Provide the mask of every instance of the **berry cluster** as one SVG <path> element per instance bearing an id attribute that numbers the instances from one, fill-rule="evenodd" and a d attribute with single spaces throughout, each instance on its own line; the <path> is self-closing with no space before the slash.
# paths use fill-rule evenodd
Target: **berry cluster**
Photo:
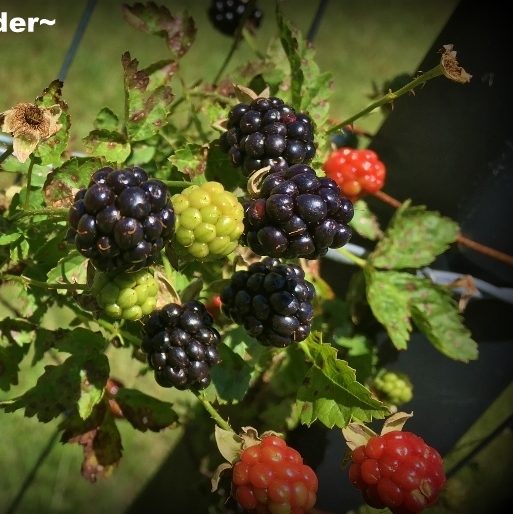
<path id="1" fill-rule="evenodd" d="M 94 278 L 91 291 L 95 296 L 99 307 L 109 316 L 116 319 L 136 320 L 151 313 L 155 309 L 157 298 L 158 288 L 158 284 L 152 273 L 145 270 L 141 270 L 135 273 L 108 273 L 96 272 Z"/>
<path id="2" fill-rule="evenodd" d="M 373 387 L 377 392 L 377 394 L 387 402 L 397 406 L 411 401 L 413 394 L 413 388 L 410 381 L 406 375 L 399 373 L 390 371 L 386 371 L 375 378 L 373 382 Z"/>
<path id="3" fill-rule="evenodd" d="M 378 158 L 374 151 L 367 149 L 360 150 L 351 148 L 344 147 L 332 152 L 324 163 L 323 168 L 327 175 L 335 181 L 344 194 L 353 201 L 368 193 L 372 194 L 380 190 L 383 186 L 385 181 L 386 171 L 384 164 Z"/>
<path id="4" fill-rule="evenodd" d="M 117 170 L 107 167 L 95 171 L 87 188 L 79 191 L 69 212 L 69 221 L 77 249 L 83 255 L 89 258 L 96 268 L 103 271 L 119 270 L 136 271 L 150 265 L 173 234 L 175 218 L 170 202 L 167 188 L 160 180 L 148 179 L 147 174 L 141 168 L 135 167 Z"/>
<path id="5" fill-rule="evenodd" d="M 243 221 L 244 211 L 234 194 L 225 190 L 219 182 L 206 182 L 200 186 L 194 185 L 177 194 L 172 197 L 172 202 L 176 216 L 176 248 L 180 253 L 198 260 L 214 259 L 226 256 L 233 252 L 244 229 Z"/>
<path id="6" fill-rule="evenodd" d="M 249 200 L 245 207 L 245 237 L 247 245 L 258 255 L 291 258 L 301 257 L 309 259 L 315 259 L 326 254 L 329 248 L 339 248 L 347 243 L 353 233 L 347 223 L 353 218 L 353 207 L 351 202 L 342 195 L 336 183 L 331 178 L 318 178 L 314 170 L 306 165 L 293 165 L 285 171 L 271 174 L 264 179 L 258 199 Z"/>
<path id="7" fill-rule="evenodd" d="M 214 27 L 222 33 L 229 36 L 233 36 L 237 29 L 246 10 L 249 0 L 213 0 L 208 11 L 209 18 Z M 247 22 L 251 27 L 255 28 L 259 27 L 263 17 L 262 11 L 255 6 L 248 16 Z"/>
<path id="8" fill-rule="evenodd" d="M 290 165 L 300 163 L 309 163 L 315 155 L 316 148 L 313 141 L 314 126 L 311 120 L 306 114 L 298 113 L 280 99 L 275 97 L 267 98 L 259 97 L 249 104 L 241 103 L 233 107 L 229 113 L 227 126 L 228 130 L 222 134 L 220 141 L 223 149 L 228 152 L 231 161 L 234 166 L 242 166 L 243 174 L 247 176 L 259 169 L 269 166 L 272 172 L 284 171 Z"/>
<path id="9" fill-rule="evenodd" d="M 304 278 L 304 273 L 299 266 L 283 264 L 276 259 L 267 258 L 259 262 L 251 264 L 247 271 L 238 271 L 232 276 L 230 284 L 224 288 L 221 297 L 223 313 L 237 323 L 243 325 L 249 334 L 265 345 L 285 347 L 292 343 L 304 340 L 310 333 L 313 314 L 312 300 L 315 293 L 313 285 Z"/>
<path id="10" fill-rule="evenodd" d="M 316 502 L 316 495 L 318 487 L 318 479 L 312 468 L 304 464 L 301 455 L 294 449 L 288 446 L 284 440 L 279 437 L 270 435 L 263 438 L 260 444 L 249 447 L 241 452 L 240 459 L 234 466 L 232 475 L 233 495 L 243 509 L 260 514 L 279 514 L 284 513 L 305 514 L 313 508 Z"/>
<path id="11" fill-rule="evenodd" d="M 445 477 L 442 460 L 438 452 L 433 448 L 429 446 L 419 437 L 411 432 L 392 431 L 380 436 L 371 437 L 367 443 L 352 451 L 352 463 L 349 470 L 349 477 L 353 485 L 362 491 L 365 501 L 372 507 L 380 509 L 387 507 L 395 514 L 416 514 L 435 503 L 445 482 Z"/>
<path id="12" fill-rule="evenodd" d="M 145 336 L 142 343 L 142 348 L 148 355 L 148 361 L 155 373 L 155 378 L 158 384 L 164 387 L 188 388 L 201 389 L 209 385 L 210 381 L 210 367 L 220 362 L 217 346 L 220 340 L 220 336 L 216 329 L 212 326 L 213 320 L 201 302 L 191 301 L 182 306 L 171 303 L 152 313 L 144 324 L 144 330 Z"/>

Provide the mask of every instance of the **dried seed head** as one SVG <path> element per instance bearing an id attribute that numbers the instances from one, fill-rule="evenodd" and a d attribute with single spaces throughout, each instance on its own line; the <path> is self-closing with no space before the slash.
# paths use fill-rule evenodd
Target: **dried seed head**
<path id="1" fill-rule="evenodd" d="M 453 48 L 453 44 L 443 45 L 441 63 L 444 75 L 451 80 L 460 83 L 468 83 L 472 76 L 463 69 L 459 64 L 456 57 L 457 53 Z"/>
<path id="2" fill-rule="evenodd" d="M 19 103 L 12 108 L 0 114 L 0 130 L 12 134 L 13 138 L 13 154 L 20 162 L 24 162 L 35 149 L 40 141 L 47 139 L 57 132 L 61 126 L 58 122 L 61 112 L 61 108 L 57 105 L 46 107 L 40 107 L 34 104 L 28 103 Z"/>

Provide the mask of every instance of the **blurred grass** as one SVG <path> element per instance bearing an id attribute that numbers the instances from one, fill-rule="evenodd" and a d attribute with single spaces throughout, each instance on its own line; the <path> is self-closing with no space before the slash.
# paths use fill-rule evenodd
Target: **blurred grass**
<path id="1" fill-rule="evenodd" d="M 401 72 L 416 72 L 416 67 L 456 4 L 455 0 L 433 0 L 423 3 L 412 0 L 353 1 L 333 0 L 328 5 L 315 44 L 318 50 L 318 62 L 322 69 L 333 71 L 335 78 L 332 113 L 336 117 L 346 117 L 367 104 L 373 81 L 378 84 Z M 121 0 L 99 0 L 66 81 L 64 93 L 72 114 L 72 132 L 75 142 L 89 132 L 96 112 L 105 104 L 122 114 L 123 90 L 120 56 L 127 49 L 145 65 L 167 56 L 164 42 L 133 30 L 121 18 Z M 11 16 L 38 16 L 58 19 L 54 27 L 39 27 L 34 33 L 0 33 L 2 65 L 0 69 L 0 111 L 17 102 L 33 99 L 57 75 L 86 1 L 69 2 L 26 0 L 2 0 L 2 8 Z M 187 82 L 197 78 L 212 80 L 232 41 L 213 30 L 208 21 L 206 13 L 207 0 L 176 0 L 164 2 L 172 12 L 187 8 L 197 22 L 198 28 L 197 40 L 183 61 L 181 73 Z M 317 6 L 317 1 L 299 2 L 288 1 L 283 4 L 285 15 L 306 34 Z M 260 4 L 265 13 L 263 25 L 256 38 L 263 49 L 275 31 L 274 0 L 260 0 Z M 244 46 L 237 53 L 232 66 L 242 63 L 254 55 Z M 374 130 L 382 122 L 381 114 L 374 114 L 363 123 L 364 128 Z"/>
<path id="2" fill-rule="evenodd" d="M 353 1 L 332 0 L 328 5 L 316 42 L 319 66 L 334 73 L 335 83 L 331 115 L 341 118 L 352 114 L 367 104 L 373 81 L 378 84 L 402 72 L 413 72 L 455 6 L 455 0 L 433 0 L 423 3 L 412 0 Z M 136 432 L 123 421 L 119 422 L 126 454 L 113 478 L 90 485 L 79 477 L 82 450 L 78 445 L 57 445 L 41 468 L 19 509 L 18 513 L 115 513 L 124 511 L 170 451 L 177 445 L 182 435 L 181 430 L 166 430 L 159 434 Z M 99 0 L 64 87 L 64 95 L 71 108 L 73 147 L 80 148 L 80 140 L 91 128 L 96 112 L 106 104 L 119 114 L 123 109 L 123 90 L 120 56 L 127 49 L 145 65 L 166 57 L 166 47 L 160 39 L 146 36 L 132 29 L 122 21 L 120 0 Z M 31 100 L 56 77 L 86 1 L 71 2 L 26 0 L 2 0 L 0 9 L 10 16 L 57 18 L 55 27 L 40 27 L 33 33 L 0 33 L 0 112 L 18 102 Z M 1 433 L 4 444 L 0 453 L 0 513 L 5 510 L 55 428 L 55 423 L 43 425 L 17 414 L 0 414 Z M 215 32 L 208 23 L 206 12 L 207 0 L 164 2 L 172 12 L 187 7 L 198 23 L 197 41 L 182 62 L 181 73 L 186 82 L 199 78 L 212 79 L 229 48 L 231 40 Z M 122 378 L 127 386 L 136 386 L 165 400 L 173 400 L 173 392 L 159 390 L 150 377 L 138 377 L 140 366 L 126 350 L 115 350 L 110 357 L 114 375 Z M 318 3 L 289 1 L 283 5 L 285 14 L 306 34 Z M 29 355 L 23 363 L 20 384 L 8 393 L 0 391 L 0 399 L 11 398 L 33 386 L 43 370 L 43 362 L 31 368 Z M 275 29 L 273 0 L 260 0 L 266 18 L 256 38 L 263 49 Z M 382 121 L 382 113 L 376 113 L 359 123 L 364 129 L 375 130 Z M 241 47 L 232 63 L 232 68 L 254 56 L 249 49 Z M 170 489 L 179 489 L 189 478 L 177 472 L 170 480 Z M 50 313 L 48 323 L 61 318 L 62 313 Z M 0 304 L 0 318 L 10 314 Z"/>

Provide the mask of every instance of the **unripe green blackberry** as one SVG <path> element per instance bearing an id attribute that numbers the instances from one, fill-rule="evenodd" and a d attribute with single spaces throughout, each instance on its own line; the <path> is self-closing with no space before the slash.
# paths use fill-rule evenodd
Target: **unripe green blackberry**
<path id="1" fill-rule="evenodd" d="M 398 406 L 411 401 L 413 394 L 413 387 L 407 375 L 397 372 L 389 371 L 385 371 L 374 378 L 373 386 L 379 396 L 386 402 Z"/>
<path id="2" fill-rule="evenodd" d="M 152 273 L 146 270 L 141 270 L 135 273 L 110 273 L 96 272 L 93 280 L 92 293 L 96 296 L 96 301 L 100 308 L 110 317 L 115 319 L 136 320 L 140 319 L 142 316 L 150 314 L 156 307 L 158 288 L 158 284 Z"/>
<path id="3" fill-rule="evenodd" d="M 222 184 L 215 182 L 207 182 L 201 185 L 192 185 L 180 193 L 173 196 L 172 201 L 176 216 L 175 247 L 180 255 L 202 261 L 225 257 L 234 251 L 238 244 L 239 239 L 244 229 L 243 219 L 244 215 L 243 208 L 233 193 L 224 190 Z"/>

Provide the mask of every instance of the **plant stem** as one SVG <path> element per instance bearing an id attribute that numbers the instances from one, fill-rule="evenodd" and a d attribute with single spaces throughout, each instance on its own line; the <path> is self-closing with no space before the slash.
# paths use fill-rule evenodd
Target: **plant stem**
<path id="1" fill-rule="evenodd" d="M 337 251 L 342 255 L 355 264 L 363 269 L 367 264 L 366 260 L 359 257 L 354 254 L 345 248 L 339 248 Z"/>
<path id="2" fill-rule="evenodd" d="M 50 437 L 46 445 L 41 452 L 39 456 L 21 485 L 16 495 L 5 512 L 8 514 L 12 514 L 16 511 L 28 490 L 32 484 L 41 465 L 43 464 L 58 440 L 61 429 L 57 428 Z"/>
<path id="3" fill-rule="evenodd" d="M 233 430 L 229 423 L 221 416 L 209 401 L 202 397 L 203 396 L 198 395 L 197 397 L 204 407 L 214 420 L 220 428 L 233 432 Z"/>
<path id="4" fill-rule="evenodd" d="M 232 44 L 229 51 L 215 77 L 213 81 L 213 85 L 215 86 L 225 71 L 241 41 L 243 36 L 242 32 L 248 18 L 253 11 L 256 0 L 250 0 L 247 4 L 243 15 L 236 30 Z"/>
<path id="5" fill-rule="evenodd" d="M 58 208 L 60 209 L 52 208 L 42 208 L 40 209 L 24 210 L 13 215 L 10 219 L 12 221 L 21 219 L 21 218 L 34 216 L 41 215 L 52 216 L 66 218 L 69 210 L 64 208 Z"/>
<path id="6" fill-rule="evenodd" d="M 184 181 L 175 181 L 165 180 L 161 180 L 166 186 L 171 187 L 177 187 L 186 188 L 192 185 L 194 185 L 190 182 Z"/>
<path id="7" fill-rule="evenodd" d="M 30 196 L 31 190 L 32 174 L 34 163 L 34 161 L 31 156 L 29 166 L 27 174 L 27 178 L 26 193 L 24 204 L 24 209 L 28 209 L 29 205 Z"/>
<path id="8" fill-rule="evenodd" d="M 477 252 L 499 261 L 513 267 L 513 256 L 500 251 L 477 242 L 459 233 L 456 238 L 456 242 Z M 401 206 L 401 202 L 395 198 L 381 191 L 379 191 L 373 194 L 377 198 L 388 205 L 394 208 L 397 208 Z"/>
<path id="9" fill-rule="evenodd" d="M 439 64 L 426 72 L 421 74 L 404 86 L 395 91 L 391 91 L 365 108 L 354 115 L 331 128 L 326 132 L 329 134 L 344 128 L 347 125 L 351 125 L 353 122 L 377 108 L 392 102 L 399 97 L 419 86 L 436 77 L 443 75 L 443 68 L 441 64 Z"/>
<path id="10" fill-rule="evenodd" d="M 37 287 L 49 290 L 57 290 L 61 289 L 74 291 L 83 290 L 87 288 L 87 284 L 70 284 L 52 283 L 48 283 L 30 278 L 22 275 L 0 274 L 0 281 L 13 281 L 18 282 L 25 285 Z"/>
<path id="11" fill-rule="evenodd" d="M 4 152 L 0 157 L 0 163 L 4 162 L 13 152 L 13 145 L 10 145 Z"/>

